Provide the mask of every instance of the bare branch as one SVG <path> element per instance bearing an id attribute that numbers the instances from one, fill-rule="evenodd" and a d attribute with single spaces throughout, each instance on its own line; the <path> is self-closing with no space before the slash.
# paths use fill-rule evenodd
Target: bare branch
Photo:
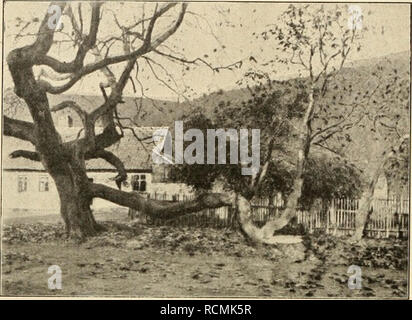
<path id="1" fill-rule="evenodd" d="M 237 68 L 241 67 L 242 63 L 243 63 L 242 60 L 235 62 L 225 66 L 219 66 L 215 67 L 203 59 L 201 58 L 196 58 L 191 60 L 180 57 L 170 54 L 168 54 L 158 50 L 154 50 L 152 51 L 160 55 L 168 58 L 172 60 L 180 62 L 184 64 L 195 64 L 199 62 L 205 65 L 213 71 L 215 71 L 219 72 L 219 71 L 224 69 L 231 70 L 231 68 Z"/>
<path id="2" fill-rule="evenodd" d="M 188 4 L 184 3 L 178 18 L 173 26 L 161 35 L 150 44 L 145 43 L 138 49 L 129 53 L 112 57 L 108 57 L 98 62 L 92 63 L 83 67 L 76 71 L 68 82 L 63 85 L 55 87 L 47 83 L 42 83 L 44 90 L 52 94 L 59 94 L 69 89 L 84 76 L 110 65 L 130 60 L 135 59 L 155 49 L 176 32 L 183 20 L 187 6 Z M 67 71 L 66 67 L 62 67 L 57 60 L 52 61 L 52 58 L 47 58 L 46 64 L 50 66 L 52 64 L 60 70 Z M 170 9 L 172 7 L 171 4 L 164 6 Z M 166 12 L 161 9 L 157 12 Z"/>
<path id="3" fill-rule="evenodd" d="M 37 56 L 35 60 L 35 64 L 42 65 L 46 65 L 50 67 L 55 71 L 59 73 L 72 73 L 79 69 L 83 66 L 83 62 L 85 57 L 89 50 L 95 46 L 97 34 L 99 26 L 100 20 L 100 8 L 102 3 L 98 2 L 94 2 L 90 5 L 92 6 L 92 11 L 89 34 L 87 36 L 83 37 L 78 49 L 76 56 L 72 62 L 62 62 L 52 57 L 46 55 L 47 51 L 42 55 Z M 80 31 L 79 28 L 75 22 L 71 8 L 68 13 L 71 18 L 73 27 L 79 35 Z M 82 37 L 80 34 L 79 37 Z"/>
<path id="4" fill-rule="evenodd" d="M 84 124 L 86 122 L 87 114 L 84 110 L 82 110 L 80 106 L 75 102 L 70 100 L 66 100 L 68 101 L 64 101 L 53 107 L 51 109 L 52 112 L 56 112 L 62 110 L 66 108 L 70 108 L 74 110 L 79 116 Z"/>
<path id="5" fill-rule="evenodd" d="M 42 68 L 38 76 L 38 80 L 40 80 L 41 81 L 43 77 L 55 81 L 61 81 L 65 80 L 70 79 L 71 75 L 72 74 L 61 74 L 63 75 L 57 74 L 58 75 L 51 73 L 47 72 L 44 68 Z"/>
<path id="6" fill-rule="evenodd" d="M 49 27 L 48 22 L 52 13 L 47 13 L 44 18 L 39 28 L 38 34 L 36 40 L 32 45 L 28 46 L 31 50 L 30 51 L 36 55 L 32 58 L 40 57 L 44 56 L 50 49 L 53 43 L 53 41 L 55 30 Z M 67 4 L 64 2 L 54 2 L 50 4 L 50 7 L 55 6 L 59 6 L 62 12 Z"/>
<path id="7" fill-rule="evenodd" d="M 16 150 L 9 155 L 10 158 L 18 158 L 20 157 L 34 161 L 40 161 L 40 156 L 37 152 L 25 150 Z"/>
<path id="8" fill-rule="evenodd" d="M 90 189 L 93 196 L 104 199 L 123 206 L 138 210 L 147 214 L 154 218 L 167 219 L 176 218 L 180 216 L 200 211 L 209 208 L 219 208 L 219 207 L 231 205 L 231 201 L 226 195 L 218 194 L 205 194 L 200 196 L 194 200 L 170 203 L 168 202 L 150 199 L 147 199 L 136 193 L 131 193 L 114 189 L 105 185 L 99 184 L 91 184 Z"/>
<path id="9" fill-rule="evenodd" d="M 108 112 L 113 111 L 116 106 L 121 100 L 121 96 L 124 88 L 127 82 L 130 77 L 130 74 L 136 62 L 136 59 L 131 59 L 128 63 L 124 70 L 119 80 L 118 80 L 106 102 L 101 106 L 92 112 L 90 115 L 91 120 L 94 122 L 100 117 Z"/>
<path id="10" fill-rule="evenodd" d="M 36 140 L 34 132 L 34 124 L 32 123 L 20 120 L 13 119 L 6 116 L 4 116 L 4 123 L 3 121 L 4 129 L 4 135 L 9 136 L 10 136 L 24 140 L 29 141 L 33 144 L 36 144 Z"/>
<path id="11" fill-rule="evenodd" d="M 167 31 L 161 35 L 156 39 L 155 39 L 151 45 L 151 48 L 154 49 L 156 48 L 166 40 L 173 34 L 175 33 L 180 26 L 183 20 L 188 4 L 186 3 L 182 3 L 182 8 L 180 13 L 174 25 Z"/>
<path id="12" fill-rule="evenodd" d="M 115 178 L 116 183 L 120 190 L 120 188 L 121 184 L 125 182 L 127 179 L 127 173 L 123 163 L 117 156 L 112 153 L 112 152 L 100 149 L 100 150 L 95 151 L 94 153 L 90 153 L 86 154 L 86 160 L 92 159 L 95 158 L 101 158 L 105 160 L 116 168 L 118 172 L 118 174 Z"/>

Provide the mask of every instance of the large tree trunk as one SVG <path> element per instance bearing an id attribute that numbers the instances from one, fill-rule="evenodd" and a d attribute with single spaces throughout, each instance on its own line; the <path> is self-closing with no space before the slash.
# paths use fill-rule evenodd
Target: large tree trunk
<path id="1" fill-rule="evenodd" d="M 97 224 L 93 216 L 90 206 L 89 201 L 82 196 L 78 194 L 74 195 L 69 192 L 71 191 L 61 191 L 59 193 L 61 205 L 61 214 L 65 222 L 67 234 L 72 237 L 77 238 L 83 238 L 89 236 L 93 236 L 97 234 L 97 232 L 103 230 L 103 227 Z"/>
<path id="2" fill-rule="evenodd" d="M 40 161 L 55 181 L 61 203 L 61 212 L 68 234 L 83 237 L 96 234 L 100 228 L 94 219 L 90 207 L 93 197 L 100 197 L 118 204 L 141 210 L 154 217 L 169 218 L 188 213 L 200 211 L 205 208 L 216 208 L 228 204 L 228 199 L 218 195 L 204 195 L 192 201 L 176 204 L 152 200 L 101 185 L 90 183 L 86 173 L 85 159 L 101 158 L 113 165 L 119 172 L 115 182 L 120 186 L 127 178 L 124 166 L 120 159 L 105 149 L 121 139 L 122 135 L 117 132 L 114 120 L 117 105 L 123 102 L 122 93 L 138 58 L 154 50 L 175 33 L 179 28 L 186 12 L 187 4 L 182 4 L 179 15 L 171 27 L 152 38 L 152 32 L 158 19 L 176 5 L 171 2 L 153 13 L 141 47 L 131 52 L 128 40 L 123 43 L 127 48 L 125 53 L 117 56 L 99 58 L 98 62 L 85 64 L 85 59 L 89 51 L 95 48 L 101 15 L 100 11 L 101 3 L 92 3 L 89 34 L 83 34 L 72 18 L 72 26 L 79 39 L 76 38 L 77 53 L 71 62 L 59 61 L 47 54 L 55 42 L 54 38 L 55 30 L 48 24 L 54 13 L 49 10 L 42 20 L 35 40 L 32 44 L 12 50 L 7 57 L 7 62 L 15 87 L 15 94 L 25 101 L 30 112 L 33 122 L 28 122 L 5 117 L 5 134 L 31 142 L 36 150 L 17 150 L 11 156 L 22 157 L 35 161 Z M 105 94 L 104 85 L 101 87 L 105 102 L 89 114 L 73 101 L 65 101 L 53 107 L 53 111 L 71 108 L 80 116 L 84 129 L 84 137 L 67 142 L 63 142 L 53 122 L 47 94 L 59 94 L 71 89 L 80 79 L 100 69 L 109 79 L 110 95 Z M 62 75 L 68 80 L 64 84 L 55 86 L 49 79 L 40 78 L 36 79 L 33 68 L 41 65 L 50 67 L 55 72 Z M 118 80 L 109 71 L 108 66 L 123 62 L 127 62 Z M 105 129 L 99 135 L 95 135 L 95 124 L 98 119 L 102 120 Z M 58 4 L 63 13 L 66 5 L 63 1 Z"/>
<path id="3" fill-rule="evenodd" d="M 382 174 L 385 163 L 387 160 L 386 156 L 381 162 L 372 177 L 367 188 L 362 195 L 362 197 L 360 200 L 360 207 L 356 213 L 355 220 L 355 232 L 352 236 L 352 240 L 358 241 L 362 239 L 366 227 L 369 222 L 372 213 L 371 206 L 372 202 L 374 198 L 374 191 L 380 176 Z"/>
<path id="4" fill-rule="evenodd" d="M 301 242 L 301 236 L 274 236 L 272 231 L 269 237 L 265 232 L 264 228 L 259 228 L 253 224 L 251 213 L 250 201 L 241 195 L 237 195 L 235 200 L 237 213 L 237 217 L 239 220 L 239 226 L 241 231 L 247 238 L 255 243 L 260 244 L 274 244 L 287 243 L 292 244 Z M 274 219 L 276 220 L 269 221 L 265 226 L 269 223 L 274 222 L 273 226 L 277 227 L 278 219 Z"/>
<path id="5" fill-rule="evenodd" d="M 262 229 L 263 234 L 265 238 L 269 238 L 273 235 L 274 231 L 278 230 L 286 226 L 289 222 L 296 214 L 299 199 L 301 197 L 304 179 L 304 172 L 311 145 L 311 135 L 312 131 L 311 126 L 311 121 L 314 110 L 314 106 L 313 87 L 309 93 L 309 100 L 308 105 L 302 124 L 301 131 L 299 137 L 299 146 L 296 167 L 296 176 L 293 183 L 292 191 L 287 200 L 285 209 L 279 218 L 267 222 Z"/>
<path id="6" fill-rule="evenodd" d="M 379 177 L 383 174 L 385 166 L 391 159 L 399 159 L 399 155 L 401 147 L 404 143 L 410 139 L 409 135 L 404 135 L 399 138 L 399 144 L 395 147 L 389 152 L 384 152 L 383 156 L 376 169 L 369 183 L 367 190 L 363 194 L 361 200 L 361 205 L 359 209 L 356 214 L 355 227 L 355 232 L 352 236 L 352 240 L 359 241 L 363 237 L 365 229 L 370 219 L 372 213 L 371 206 L 373 199 L 375 188 L 379 179 Z"/>
<path id="7" fill-rule="evenodd" d="M 54 178 L 60 199 L 60 212 L 65 224 L 67 236 L 75 238 L 82 238 L 96 235 L 98 231 L 103 230 L 101 226 L 97 224 L 94 218 L 90 207 L 91 203 L 91 198 L 79 190 L 73 183 L 73 178 L 69 176 L 60 176 Z"/>

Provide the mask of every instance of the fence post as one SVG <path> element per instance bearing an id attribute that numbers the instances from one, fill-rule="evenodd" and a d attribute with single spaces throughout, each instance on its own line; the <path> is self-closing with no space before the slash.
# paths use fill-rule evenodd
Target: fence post
<path id="1" fill-rule="evenodd" d="M 329 234 L 336 236 L 343 234 L 351 234 L 356 224 L 356 216 L 362 201 L 342 198 L 340 199 L 332 199 L 327 206 L 313 205 L 310 211 L 298 211 L 297 216 L 298 221 L 311 233 L 319 228 Z M 370 220 L 365 230 L 370 237 L 389 238 L 392 234 L 397 237 L 404 237 L 408 229 L 409 220 L 409 201 L 401 199 L 376 199 L 373 203 L 374 216 Z M 189 214 L 174 221 L 175 225 L 219 227 L 225 226 L 234 229 L 238 229 L 237 220 L 237 208 L 230 206 L 214 209 L 205 209 L 198 214 Z M 275 215 L 275 211 L 279 210 L 279 203 L 278 198 L 270 199 L 255 199 L 251 204 L 250 216 L 260 224 L 265 223 L 270 216 Z M 183 194 L 172 194 L 169 200 L 169 194 L 156 191 L 152 194 L 147 193 L 145 196 L 149 199 L 176 201 L 186 201 L 192 199 L 194 196 Z M 142 223 L 144 220 L 147 224 L 160 225 L 165 222 L 157 219 L 151 219 L 150 216 L 142 216 Z"/>
<path id="2" fill-rule="evenodd" d="M 327 207 L 325 211 L 326 211 L 326 234 L 329 234 L 330 228 L 329 230 L 330 218 L 330 210 L 329 206 Z"/>
<path id="3" fill-rule="evenodd" d="M 230 205 L 228 208 L 227 206 L 228 214 L 228 227 L 232 229 L 234 224 L 233 223 L 233 213 L 234 215 L 233 209 Z"/>
<path id="4" fill-rule="evenodd" d="M 332 231 L 332 233 L 335 237 L 336 235 L 336 220 L 335 203 L 335 199 L 332 199 L 330 209 L 330 216 Z"/>

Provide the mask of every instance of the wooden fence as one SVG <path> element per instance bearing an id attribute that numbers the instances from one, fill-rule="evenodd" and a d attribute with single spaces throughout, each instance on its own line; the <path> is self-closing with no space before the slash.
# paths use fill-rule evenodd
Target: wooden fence
<path id="1" fill-rule="evenodd" d="M 298 217 L 297 222 L 300 223 L 310 232 L 317 230 L 322 230 L 335 235 L 351 235 L 355 230 L 355 218 L 360 205 L 359 200 L 347 199 L 334 199 L 328 208 L 321 210 L 302 211 L 298 212 Z M 366 228 L 367 236 L 375 238 L 387 238 L 392 237 L 403 238 L 407 238 L 408 234 L 409 212 L 409 200 L 385 199 L 375 199 L 372 203 L 371 208 L 372 212 L 370 221 Z"/>
<path id="2" fill-rule="evenodd" d="M 310 211 L 298 211 L 297 218 L 297 223 L 302 224 L 306 231 L 310 233 L 320 230 L 332 234 L 339 236 L 344 235 L 351 235 L 355 230 L 355 221 L 356 213 L 360 205 L 359 200 L 349 199 L 333 199 L 328 207 L 317 206 L 313 206 Z M 391 237 L 402 238 L 407 238 L 408 234 L 409 212 L 409 200 L 395 199 L 375 199 L 372 204 L 371 209 L 372 209 L 371 220 L 366 229 L 367 236 L 375 238 L 387 238 Z M 206 209 L 199 213 L 190 214 L 174 219 L 166 220 L 155 219 L 153 220 L 148 217 L 139 217 L 148 224 L 161 225 L 190 226 L 211 227 L 218 228 L 232 228 L 236 226 L 234 214 L 234 209 L 230 207 L 222 207 L 217 209 Z M 277 198 L 272 199 L 255 199 L 251 204 L 251 211 L 252 219 L 257 226 L 262 226 L 269 218 L 277 218 L 285 207 L 283 201 Z M 147 196 L 154 199 L 169 201 L 185 201 L 193 199 L 194 195 L 180 194 L 155 193 Z"/>

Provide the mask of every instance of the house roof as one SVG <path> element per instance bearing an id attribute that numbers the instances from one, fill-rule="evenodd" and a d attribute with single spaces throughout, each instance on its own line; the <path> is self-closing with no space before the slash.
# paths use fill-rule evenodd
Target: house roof
<path id="1" fill-rule="evenodd" d="M 150 138 L 140 142 L 136 138 L 131 130 L 126 130 L 122 139 L 117 143 L 106 149 L 112 152 L 122 160 L 126 169 L 130 171 L 137 170 L 151 170 L 153 164 L 152 157 L 152 151 L 155 145 L 152 136 L 159 127 L 137 127 L 132 129 L 139 138 L 150 137 Z M 29 160 L 22 158 L 17 158 L 13 159 L 9 157 L 10 153 L 18 149 L 34 151 L 34 147 L 31 143 L 13 137 L 3 136 L 2 149 L 2 164 L 3 170 L 32 170 L 36 171 L 44 169 L 43 165 L 39 162 Z M 85 161 L 87 170 L 114 170 L 115 168 L 103 159 L 93 159 Z M 63 140 L 74 139 L 77 135 L 79 128 L 66 128 L 62 134 Z"/>

